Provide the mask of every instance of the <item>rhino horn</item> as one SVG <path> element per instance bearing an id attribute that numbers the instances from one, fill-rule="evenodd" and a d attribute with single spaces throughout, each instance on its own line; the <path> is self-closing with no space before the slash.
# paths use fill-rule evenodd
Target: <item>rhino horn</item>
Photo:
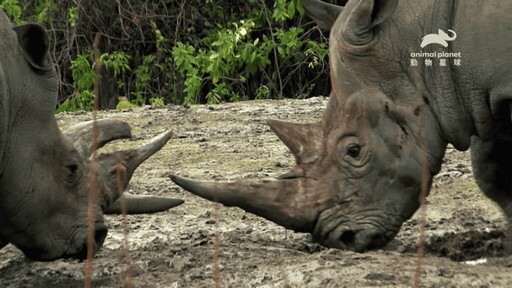
<path id="1" fill-rule="evenodd" d="M 235 182 L 215 182 L 197 181 L 181 177 L 175 175 L 171 175 L 171 180 L 184 189 L 210 201 L 217 202 L 227 206 L 234 206 L 239 207 L 248 212 L 258 215 L 286 228 L 299 232 L 312 232 L 319 212 L 324 208 L 328 201 L 323 201 L 319 195 L 314 195 L 306 192 L 311 190 L 311 186 L 317 184 L 315 180 L 306 178 L 283 179 L 273 180 L 264 180 L 261 182 L 241 181 Z"/>
<path id="2" fill-rule="evenodd" d="M 266 120 L 271 129 L 291 151 L 295 157 L 297 164 L 310 163 L 314 161 L 317 157 L 317 151 L 319 151 L 321 143 L 321 129 L 320 122 L 309 123 L 305 124 L 286 122 L 274 120 Z"/>
<path id="3" fill-rule="evenodd" d="M 343 10 L 343 7 L 341 6 L 330 4 L 322 1 L 316 0 L 301 0 L 301 3 L 306 12 L 320 27 L 322 29 L 327 31 L 330 30 L 336 20 Z"/>
<path id="4" fill-rule="evenodd" d="M 103 179 L 107 188 L 102 189 L 102 199 L 106 205 L 104 207 L 105 213 L 121 213 L 121 204 L 118 200 L 126 188 L 134 172 L 140 164 L 163 147 L 172 136 L 172 131 L 167 131 L 157 136 L 143 146 L 136 149 L 121 151 L 99 155 L 97 159 L 99 176 Z M 136 197 L 132 195 L 128 195 L 125 199 L 126 209 L 127 213 L 133 214 L 138 213 L 153 213 L 166 210 L 182 204 L 182 200 L 159 197 Z"/>
<path id="5" fill-rule="evenodd" d="M 367 44 L 372 40 L 373 34 L 373 28 L 387 20 L 395 11 L 398 5 L 399 0 L 361 0 L 350 11 L 347 18 L 342 32 L 344 40 L 353 45 L 363 45 Z"/>
<path id="6" fill-rule="evenodd" d="M 184 203 L 184 201 L 180 199 L 176 199 L 159 197 L 144 196 L 132 195 L 127 193 L 123 193 L 122 197 L 113 203 L 104 210 L 105 214 L 123 214 L 123 209 L 122 205 L 125 205 L 125 213 L 130 214 L 142 214 L 153 213 L 166 210 L 180 205 Z M 124 204 L 121 203 L 124 201 Z"/>
<path id="7" fill-rule="evenodd" d="M 107 153 L 99 155 L 97 159 L 98 163 L 99 174 L 110 184 L 113 191 L 117 191 L 120 187 L 124 191 L 137 167 L 144 161 L 159 150 L 172 136 L 172 131 L 167 131 L 157 136 L 144 145 L 136 149 L 120 151 L 116 151 L 112 153 Z M 119 195 L 115 194 L 114 200 L 118 199 Z"/>
<path id="8" fill-rule="evenodd" d="M 100 120 L 83 122 L 75 125 L 65 130 L 63 133 L 73 144 L 83 159 L 87 159 L 91 156 L 93 149 L 94 131 L 97 130 L 97 149 L 102 147 L 107 143 L 119 139 L 131 138 L 131 129 L 127 122 L 111 119 L 102 119 Z"/>

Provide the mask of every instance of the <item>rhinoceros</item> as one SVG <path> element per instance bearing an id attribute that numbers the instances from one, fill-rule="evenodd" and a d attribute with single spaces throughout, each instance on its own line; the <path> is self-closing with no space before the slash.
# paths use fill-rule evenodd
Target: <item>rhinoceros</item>
<path id="1" fill-rule="evenodd" d="M 491 0 L 487 1 L 381 0 L 349 0 L 344 7 L 313 0 L 302 0 L 303 7 L 320 26 L 330 30 L 329 50 L 332 88 L 328 105 L 322 119 L 317 122 L 304 124 L 269 121 L 270 127 L 289 148 L 296 158 L 296 167 L 277 179 L 254 182 L 239 181 L 230 183 L 192 180 L 173 175 L 172 180 L 185 189 L 205 198 L 231 206 L 237 206 L 293 230 L 312 233 L 313 240 L 326 246 L 362 252 L 383 246 L 395 237 L 403 222 L 410 218 L 420 205 L 422 191 L 426 194 L 430 188 L 433 176 L 439 172 L 447 145 L 451 143 L 458 150 L 471 149 L 473 170 L 478 185 L 485 194 L 498 203 L 508 217 L 512 217 L 512 126 L 511 122 L 512 82 L 512 1 Z M 446 47 L 431 44 L 420 51 L 422 37 L 439 29 L 456 31 L 458 38 Z M 459 59 L 447 58 L 444 67 L 436 61 L 430 66 L 419 61 L 413 66 L 412 53 L 431 55 L 458 55 Z"/>
<path id="2" fill-rule="evenodd" d="M 120 212 L 119 192 L 125 188 L 138 165 L 162 147 L 171 137 L 171 132 L 165 132 L 139 149 L 103 154 L 92 161 L 89 157 L 93 148 L 91 139 L 96 137 L 99 148 L 111 140 L 130 137 L 130 128 L 127 123 L 116 120 L 104 120 L 79 124 L 62 133 L 58 126 L 53 112 L 56 106 L 58 93 L 58 78 L 48 52 L 49 43 L 46 31 L 38 24 L 27 24 L 13 27 L 4 12 L 0 10 L 0 37 L 1 41 L 0 76 L 0 248 L 11 242 L 27 256 L 36 260 L 49 260 L 66 257 L 84 258 L 87 254 L 88 214 L 88 196 L 90 178 L 97 178 L 93 183 L 99 196 L 94 202 L 95 241 L 94 246 L 96 250 L 102 245 L 108 231 L 103 218 L 103 212 Z M 126 200 L 128 212 L 140 213 L 161 211 L 182 204 L 181 200 L 152 197 L 145 199 L 131 197 Z M 97 177 L 90 177 L 91 166 L 96 167 Z M 97 134 L 93 133 L 93 127 L 97 127 Z"/>

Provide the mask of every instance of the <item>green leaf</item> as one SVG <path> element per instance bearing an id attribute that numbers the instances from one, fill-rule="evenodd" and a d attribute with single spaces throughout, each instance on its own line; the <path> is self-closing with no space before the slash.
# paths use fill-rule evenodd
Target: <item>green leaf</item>
<path id="1" fill-rule="evenodd" d="M 294 0 L 296 3 L 296 9 L 300 16 L 303 17 L 305 13 L 305 11 L 300 0 Z"/>
<path id="2" fill-rule="evenodd" d="M 254 62 L 256 58 L 256 51 L 253 51 L 250 56 L 249 60 L 251 61 L 249 62 Z"/>
<path id="3" fill-rule="evenodd" d="M 287 9 L 287 15 L 289 19 L 293 18 L 295 14 L 296 9 L 295 7 L 295 3 L 294 1 L 290 1 L 288 4 Z"/>

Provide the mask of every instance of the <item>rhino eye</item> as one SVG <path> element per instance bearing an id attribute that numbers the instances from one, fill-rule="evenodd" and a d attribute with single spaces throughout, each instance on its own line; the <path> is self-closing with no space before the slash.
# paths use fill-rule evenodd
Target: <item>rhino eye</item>
<path id="1" fill-rule="evenodd" d="M 70 164 L 72 165 L 68 165 L 67 168 L 71 174 L 77 173 L 76 172 L 78 169 L 78 165 L 74 164 Z"/>
<path id="2" fill-rule="evenodd" d="M 347 151 L 347 155 L 353 158 L 355 158 L 359 157 L 361 150 L 361 146 L 357 144 L 352 144 L 348 147 Z"/>
<path id="3" fill-rule="evenodd" d="M 70 164 L 72 165 L 68 165 L 68 168 L 69 172 L 73 173 L 77 172 L 75 171 L 78 170 L 78 165 L 74 164 Z"/>
<path id="4" fill-rule="evenodd" d="M 68 172 L 66 179 L 68 182 L 73 184 L 74 183 L 80 178 L 80 174 L 79 167 L 77 164 L 69 164 L 71 165 L 67 165 L 66 168 Z"/>

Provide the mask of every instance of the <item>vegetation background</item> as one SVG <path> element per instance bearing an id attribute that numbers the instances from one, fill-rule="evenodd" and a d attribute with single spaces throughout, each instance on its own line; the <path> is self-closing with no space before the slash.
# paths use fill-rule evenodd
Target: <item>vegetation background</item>
<path id="1" fill-rule="evenodd" d="M 299 0 L 116 0 L 112 1 L 94 0 L 0 0 L 0 7 L 10 16 L 14 23 L 39 22 L 46 26 L 50 39 L 50 53 L 60 77 L 59 105 L 56 111 L 92 110 L 94 97 L 93 86 L 96 79 L 95 59 L 94 55 L 98 55 L 101 92 L 100 109 L 124 108 L 136 105 L 192 104 L 274 98 L 302 98 L 319 95 L 327 95 L 330 90 L 328 72 L 328 47 L 326 35 L 305 15 Z"/>

